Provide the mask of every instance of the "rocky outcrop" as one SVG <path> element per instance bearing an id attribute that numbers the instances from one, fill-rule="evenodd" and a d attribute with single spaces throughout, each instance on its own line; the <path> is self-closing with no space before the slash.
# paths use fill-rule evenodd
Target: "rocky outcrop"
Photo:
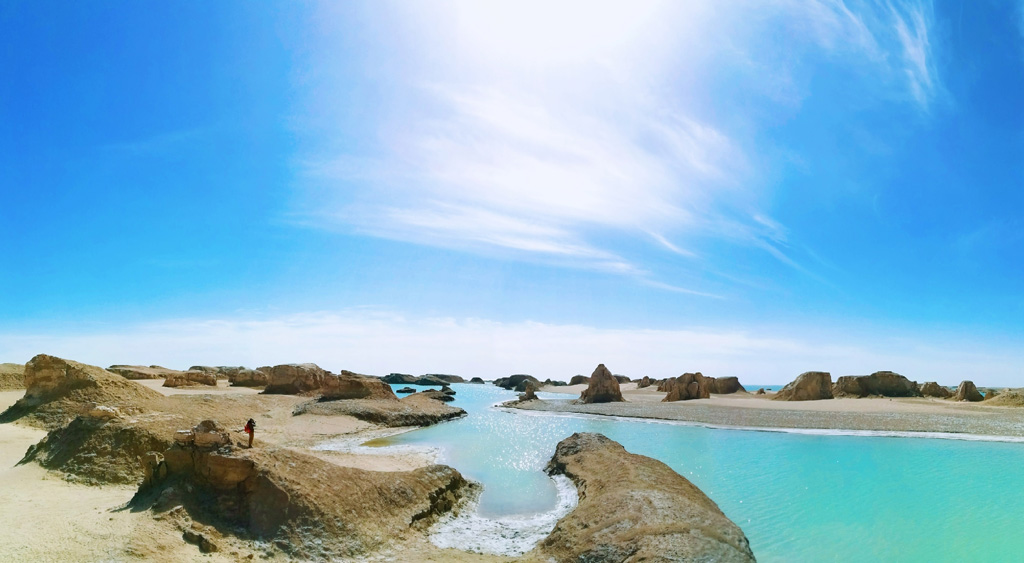
<path id="1" fill-rule="evenodd" d="M 0 391 L 25 389 L 25 375 L 24 377 L 25 366 L 21 364 L 9 363 L 2 363 L 0 366 Z"/>
<path id="2" fill-rule="evenodd" d="M 381 472 L 345 467 L 287 448 L 263 449 L 241 449 L 229 446 L 214 450 L 186 445 L 175 445 L 146 455 L 142 461 L 147 478 L 129 505 L 135 510 L 151 509 L 161 514 L 180 504 L 189 514 L 203 514 L 203 521 L 214 528 L 256 539 L 283 551 L 290 561 L 364 560 L 366 554 L 407 533 L 410 527 L 425 529 L 439 517 L 453 510 L 475 489 L 456 470 L 439 464 L 405 472 Z"/>
<path id="3" fill-rule="evenodd" d="M 651 386 L 652 382 L 648 376 L 645 376 L 638 382 L 637 387 L 638 389 L 645 388 Z"/>
<path id="4" fill-rule="evenodd" d="M 599 364 L 591 376 L 587 387 L 580 396 L 579 401 L 583 403 L 595 403 L 618 402 L 624 401 L 620 390 L 619 383 L 604 364 Z"/>
<path id="5" fill-rule="evenodd" d="M 577 375 L 570 378 L 569 385 L 589 384 L 589 378 L 585 376 L 581 375 Z"/>
<path id="6" fill-rule="evenodd" d="M 615 374 L 616 375 L 612 375 L 619 384 L 630 383 L 631 379 L 627 376 Z"/>
<path id="7" fill-rule="evenodd" d="M 407 394 L 412 393 L 417 393 L 416 389 L 409 387 L 405 387 L 394 391 L 397 393 Z"/>
<path id="8" fill-rule="evenodd" d="M 712 500 L 686 479 L 658 460 L 629 453 L 619 444 L 599 434 L 577 433 L 559 443 L 546 469 L 551 474 L 564 474 L 576 484 L 580 497 L 577 507 L 557 523 L 553 531 L 537 548 L 541 555 L 557 561 L 601 562 L 608 561 L 688 561 L 754 562 L 754 558 L 747 539 L 740 528 L 726 517 Z"/>
<path id="9" fill-rule="evenodd" d="M 983 397 L 972 381 L 966 380 L 960 383 L 953 397 L 957 401 L 964 401 L 975 402 L 982 401 Z"/>
<path id="10" fill-rule="evenodd" d="M 455 400 L 455 397 L 451 395 L 445 393 L 440 390 L 431 389 L 431 390 L 424 391 L 416 394 L 417 396 L 432 399 L 437 401 L 446 402 L 451 402 Z"/>
<path id="11" fill-rule="evenodd" d="M 395 384 L 414 384 L 418 378 L 410 374 L 392 373 L 381 378 L 385 383 L 394 385 Z"/>
<path id="12" fill-rule="evenodd" d="M 918 384 L 899 374 L 889 371 L 880 371 L 867 376 L 841 376 L 832 386 L 833 395 L 837 397 L 849 397 L 860 398 L 874 395 L 886 397 L 917 397 L 921 396 Z"/>
<path id="13" fill-rule="evenodd" d="M 469 382 L 469 383 L 474 384 L 484 384 L 485 382 L 482 378 L 478 377 L 473 377 Z"/>
<path id="14" fill-rule="evenodd" d="M 829 372 L 819 372 L 814 371 L 803 373 L 784 387 L 772 398 L 773 400 L 798 401 L 832 399 L 833 395 L 831 376 Z"/>
<path id="15" fill-rule="evenodd" d="M 539 387 L 540 383 L 534 376 L 525 374 L 517 374 L 505 378 L 501 378 L 494 381 L 494 385 L 510 390 L 515 390 L 520 392 L 525 391 L 525 381 L 530 381 Z"/>
<path id="16" fill-rule="evenodd" d="M 389 385 L 380 379 L 343 370 L 340 375 L 327 374 L 323 379 L 323 383 L 319 390 L 323 400 L 371 399 L 384 400 L 398 400 Z"/>
<path id="17" fill-rule="evenodd" d="M 27 420 L 51 430 L 66 425 L 68 420 L 80 414 L 83 405 L 93 403 L 117 408 L 122 412 L 130 414 L 137 413 L 149 403 L 164 398 L 159 393 L 101 368 L 40 353 L 25 365 L 24 380 L 26 388 L 24 397 L 0 414 L 0 422 L 10 422 L 28 416 Z"/>
<path id="18" fill-rule="evenodd" d="M 292 413 L 297 416 L 304 414 L 352 416 L 361 420 L 390 427 L 417 426 L 428 426 L 463 416 L 467 413 L 463 409 L 445 404 L 439 397 L 446 397 L 450 400 L 455 399 L 435 390 L 429 390 L 424 392 L 411 394 L 396 401 L 389 401 L 358 399 L 339 401 L 326 401 L 312 400 L 297 406 Z"/>
<path id="19" fill-rule="evenodd" d="M 566 386 L 567 384 L 566 382 L 557 380 L 553 380 L 549 378 L 544 381 L 542 385 L 545 386 L 553 386 L 557 387 L 562 386 Z"/>
<path id="20" fill-rule="evenodd" d="M 217 386 L 217 377 L 215 373 L 206 371 L 188 371 L 186 372 L 180 372 L 168 376 L 163 383 L 163 387 L 205 386 Z"/>
<path id="21" fill-rule="evenodd" d="M 703 399 L 710 398 L 710 385 L 714 378 L 707 378 L 699 372 L 696 373 L 686 373 L 676 378 L 667 380 L 659 389 L 665 389 L 668 393 L 662 402 L 671 402 L 684 400 Z"/>
<path id="22" fill-rule="evenodd" d="M 710 393 L 717 394 L 730 394 L 738 392 L 746 392 L 745 388 L 738 382 L 738 377 L 730 376 L 731 377 L 707 378 L 710 379 L 709 386 Z"/>
<path id="23" fill-rule="evenodd" d="M 759 388 L 755 393 L 755 395 L 766 395 L 766 392 L 764 388 Z"/>
<path id="24" fill-rule="evenodd" d="M 920 392 L 922 396 L 928 397 L 949 398 L 953 394 L 948 388 L 941 386 L 935 382 L 926 382 L 920 386 Z"/>
<path id="25" fill-rule="evenodd" d="M 518 396 L 518 400 L 521 402 L 533 400 L 538 400 L 533 386 L 528 386 L 525 392 Z"/>
<path id="26" fill-rule="evenodd" d="M 278 365 L 271 368 L 268 374 L 268 382 L 263 394 L 298 394 L 307 393 L 319 390 L 330 373 L 312 363 L 290 364 Z"/>

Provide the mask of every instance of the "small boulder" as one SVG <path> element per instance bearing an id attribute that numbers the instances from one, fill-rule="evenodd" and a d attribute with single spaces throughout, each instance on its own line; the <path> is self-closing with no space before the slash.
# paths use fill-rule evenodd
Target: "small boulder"
<path id="1" fill-rule="evenodd" d="M 84 411 L 84 416 L 96 420 L 107 421 L 120 418 L 121 414 L 119 410 L 115 407 L 112 407 L 100 405 L 91 405 Z"/>
<path id="2" fill-rule="evenodd" d="M 954 399 L 957 401 L 964 401 L 975 402 L 982 401 L 983 397 L 972 381 L 964 380 L 959 385 L 954 395 Z"/>
<path id="3" fill-rule="evenodd" d="M 949 398 L 953 394 L 948 388 L 941 386 L 935 382 L 927 382 L 921 385 L 920 390 L 922 396 L 928 397 Z"/>
<path id="4" fill-rule="evenodd" d="M 207 419 L 201 422 L 191 429 L 194 436 L 193 443 L 196 447 L 205 448 L 217 448 L 231 443 L 230 436 L 216 421 Z"/>
<path id="5" fill-rule="evenodd" d="M 774 396 L 772 400 L 798 401 L 832 399 L 833 395 L 831 376 L 829 372 L 819 372 L 814 371 L 803 373 L 787 385 Z"/>
<path id="6" fill-rule="evenodd" d="M 651 386 L 651 380 L 648 376 L 645 376 L 638 382 L 637 389 L 644 388 Z"/>
<path id="7" fill-rule="evenodd" d="M 410 393 L 416 393 L 416 389 L 409 387 L 405 387 L 400 389 L 399 389 L 395 392 L 397 393 L 401 393 L 405 394 Z"/>
<path id="8" fill-rule="evenodd" d="M 755 395 L 766 395 L 766 392 L 764 388 L 759 388 L 755 393 Z"/>
<path id="9" fill-rule="evenodd" d="M 582 393 L 579 400 L 584 403 L 593 403 L 620 402 L 624 401 L 620 390 L 619 383 L 607 368 L 603 364 L 599 364 L 591 376 L 589 382 L 588 387 Z"/>
<path id="10" fill-rule="evenodd" d="M 433 399 L 444 402 L 451 402 L 455 400 L 455 396 L 447 395 L 438 390 L 431 389 L 423 392 L 417 393 L 417 396 L 427 397 Z"/>

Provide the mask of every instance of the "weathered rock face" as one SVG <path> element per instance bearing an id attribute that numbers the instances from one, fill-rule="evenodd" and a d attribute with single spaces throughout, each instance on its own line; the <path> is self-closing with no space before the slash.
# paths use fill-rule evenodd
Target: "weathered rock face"
<path id="1" fill-rule="evenodd" d="M 10 390 L 23 389 L 26 387 L 24 374 L 25 370 L 25 366 L 21 364 L 7 363 L 2 363 L 0 366 L 0 390 Z"/>
<path id="2" fill-rule="evenodd" d="M 797 401 L 831 399 L 833 398 L 831 375 L 827 372 L 812 372 L 803 373 L 777 393 L 772 399 L 776 400 Z"/>
<path id="3" fill-rule="evenodd" d="M 960 383 L 954 395 L 954 399 L 958 401 L 965 401 L 976 402 L 984 400 L 981 394 L 977 389 L 975 385 L 972 381 L 966 380 Z"/>
<path id="4" fill-rule="evenodd" d="M 531 381 L 539 386 L 539 381 L 534 376 L 525 374 L 517 374 L 508 377 L 495 380 L 494 385 L 510 390 L 525 391 L 525 386 L 520 388 L 524 381 Z"/>
<path id="5" fill-rule="evenodd" d="M 220 424 L 213 420 L 204 420 L 191 429 L 192 437 L 191 443 L 196 447 L 201 448 L 218 448 L 231 443 L 230 435 Z"/>
<path id="6" fill-rule="evenodd" d="M 617 382 L 621 384 L 627 383 L 631 383 L 631 379 L 627 376 L 621 375 L 616 375 L 613 375 Z"/>
<path id="7" fill-rule="evenodd" d="M 274 366 L 269 372 L 267 386 L 263 393 L 270 394 L 297 394 L 310 392 L 318 390 L 322 387 L 329 373 L 313 363 L 287 364 Z"/>
<path id="8" fill-rule="evenodd" d="M 540 554 L 558 561 L 600 562 L 609 561 L 689 561 L 754 562 L 747 538 L 741 530 L 723 514 L 716 504 L 686 479 L 658 460 L 629 453 L 619 444 L 599 434 L 575 434 L 559 443 L 547 469 L 550 474 L 564 474 L 575 483 L 581 495 L 578 506 L 558 522 L 552 532 L 537 548 Z"/>
<path id="9" fill-rule="evenodd" d="M 706 378 L 699 372 L 696 373 L 686 373 L 674 379 L 666 380 L 665 384 L 659 388 L 664 387 L 667 391 L 667 395 L 662 402 L 671 402 L 683 400 L 703 399 L 710 398 L 710 384 L 714 378 Z"/>
<path id="10" fill-rule="evenodd" d="M 833 385 L 833 395 L 839 397 L 865 397 L 871 395 L 875 395 L 887 397 L 916 397 L 921 396 L 918 384 L 899 374 L 888 371 L 880 371 L 867 376 L 841 376 Z"/>
<path id="11" fill-rule="evenodd" d="M 460 376 L 456 375 L 446 374 L 424 374 L 423 378 L 424 377 L 437 379 L 443 381 L 447 383 L 466 383 L 465 379 Z"/>
<path id="12" fill-rule="evenodd" d="M 229 382 L 231 386 L 242 387 L 262 387 L 268 385 L 268 374 L 259 370 L 254 370 L 243 367 L 233 368 L 227 372 Z"/>
<path id="13" fill-rule="evenodd" d="M 108 378 L 113 375 L 101 368 L 46 355 L 40 354 L 31 359 L 25 366 L 24 380 L 26 387 L 26 398 L 40 398 L 64 394 L 75 389 L 98 386 L 98 380 Z"/>
<path id="14" fill-rule="evenodd" d="M 624 401 L 620 390 L 619 383 L 604 364 L 599 364 L 591 376 L 587 388 L 582 393 L 579 400 L 584 403 L 593 403 L 620 402 Z"/>
<path id="15" fill-rule="evenodd" d="M 525 392 L 518 396 L 518 400 L 521 401 L 538 400 L 533 386 L 528 386 Z"/>
<path id="16" fill-rule="evenodd" d="M 649 387 L 651 385 L 651 381 L 649 377 L 645 376 L 638 382 L 637 389 Z"/>
<path id="17" fill-rule="evenodd" d="M 293 411 L 293 415 L 298 416 L 304 414 L 351 416 L 365 421 L 392 427 L 415 426 L 427 426 L 467 415 L 463 409 L 445 404 L 440 397 L 446 397 L 450 400 L 455 399 L 435 390 L 429 390 L 411 394 L 397 401 L 389 401 L 358 399 L 339 401 L 324 401 L 312 400 L 297 406 Z"/>
<path id="18" fill-rule="evenodd" d="M 730 376 L 731 377 L 711 378 L 705 378 L 711 380 L 709 383 L 710 392 L 716 394 L 730 394 L 738 392 L 746 392 L 745 388 L 738 382 L 738 377 Z"/>
<path id="19" fill-rule="evenodd" d="M 585 376 L 581 375 L 576 375 L 571 378 L 568 385 L 589 384 L 589 378 Z"/>
<path id="20" fill-rule="evenodd" d="M 203 385 L 208 386 L 217 386 L 217 378 L 216 373 L 200 371 L 187 371 L 169 375 L 162 385 L 165 387 L 177 387 Z"/>
<path id="21" fill-rule="evenodd" d="M 365 399 L 398 400 L 388 384 L 379 379 L 343 370 L 339 376 L 328 375 L 323 378 L 323 384 L 320 389 L 323 400 Z"/>
<path id="22" fill-rule="evenodd" d="M 921 385 L 920 390 L 922 396 L 929 397 L 948 398 L 953 394 L 949 389 L 934 382 L 927 382 Z"/>

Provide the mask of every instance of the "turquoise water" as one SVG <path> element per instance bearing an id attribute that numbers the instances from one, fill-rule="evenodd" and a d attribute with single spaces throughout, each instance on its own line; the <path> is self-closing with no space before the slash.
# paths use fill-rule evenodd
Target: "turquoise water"
<path id="1" fill-rule="evenodd" d="M 516 395 L 491 385 L 452 385 L 458 394 L 456 404 L 469 412 L 469 417 L 376 442 L 438 448 L 441 460 L 484 485 L 479 512 L 492 517 L 548 511 L 555 505 L 555 486 L 542 471 L 557 442 L 575 432 L 600 432 L 623 444 L 629 451 L 660 459 L 699 487 L 746 533 L 758 561 L 1020 561 L 1024 557 L 1024 444 L 912 438 L 825 436 L 718 429 L 652 422 L 504 412 L 489 406 Z M 564 399 L 565 395 L 539 394 L 543 398 Z"/>

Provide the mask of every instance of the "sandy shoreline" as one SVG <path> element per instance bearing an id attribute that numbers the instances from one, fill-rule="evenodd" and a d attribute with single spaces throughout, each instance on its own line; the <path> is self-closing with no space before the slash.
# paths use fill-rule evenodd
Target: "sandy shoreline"
<path id="1" fill-rule="evenodd" d="M 728 395 L 714 395 L 709 399 L 663 403 L 659 401 L 666 395 L 651 388 L 637 390 L 635 383 L 622 385 L 622 390 L 626 403 L 574 404 L 568 396 L 565 400 L 532 401 L 508 406 L 512 408 L 537 412 L 568 413 L 691 422 L 713 426 L 752 429 L 798 429 L 965 434 L 980 436 L 1024 438 L 1024 410 L 1012 407 L 995 407 L 977 403 L 962 403 L 930 398 L 894 398 L 836 399 L 816 401 L 772 401 L 769 396 L 758 396 L 748 393 Z M 585 385 L 567 387 L 546 387 L 541 391 L 577 396 Z"/>

